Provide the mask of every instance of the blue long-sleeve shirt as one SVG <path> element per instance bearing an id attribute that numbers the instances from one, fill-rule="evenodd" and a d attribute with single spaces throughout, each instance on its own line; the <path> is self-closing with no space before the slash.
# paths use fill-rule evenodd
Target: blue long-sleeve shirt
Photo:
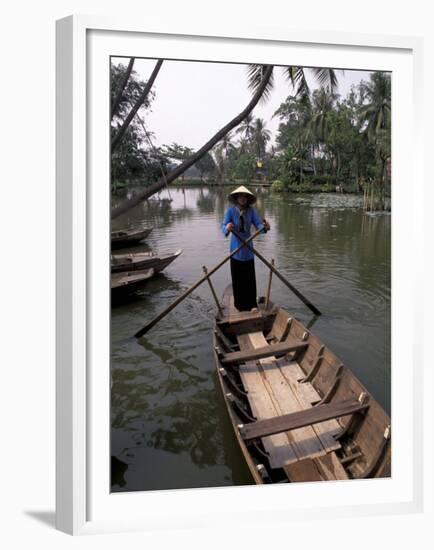
<path id="1" fill-rule="evenodd" d="M 245 240 L 249 238 L 251 225 L 253 224 L 257 230 L 261 229 L 265 232 L 264 226 L 261 221 L 256 211 L 252 206 L 248 206 L 245 210 L 244 217 L 244 231 L 240 231 L 240 214 L 238 208 L 235 206 L 231 206 L 226 210 L 221 227 L 222 232 L 226 237 L 226 225 L 231 222 L 234 226 L 235 231 Z M 251 260 L 254 256 L 254 253 L 248 248 L 253 246 L 253 242 L 250 242 L 247 246 L 243 246 L 232 258 L 243 261 Z M 230 239 L 230 250 L 231 252 L 243 243 L 231 232 Z"/>

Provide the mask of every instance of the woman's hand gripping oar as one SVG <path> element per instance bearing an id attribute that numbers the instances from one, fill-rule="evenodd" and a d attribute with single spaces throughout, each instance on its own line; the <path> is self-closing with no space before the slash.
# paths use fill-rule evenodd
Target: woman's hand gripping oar
<path id="1" fill-rule="evenodd" d="M 269 262 L 259 253 L 253 247 L 249 246 L 250 250 L 277 276 L 308 308 L 317 316 L 321 315 L 321 312 L 304 296 Z M 244 245 L 248 245 L 249 239 L 245 240 L 232 228 L 232 231 L 239 241 L 243 243 Z"/>
<path id="2" fill-rule="evenodd" d="M 235 254 L 242 248 L 249 243 L 260 234 L 264 230 L 260 229 L 254 233 L 239 246 L 235 249 L 217 265 L 209 271 L 180 296 L 170 305 L 165 309 L 150 322 L 137 332 L 134 336 L 138 338 L 145 334 L 147 332 L 164 317 L 201 284 L 205 281 L 215 272 L 221 267 Z"/>

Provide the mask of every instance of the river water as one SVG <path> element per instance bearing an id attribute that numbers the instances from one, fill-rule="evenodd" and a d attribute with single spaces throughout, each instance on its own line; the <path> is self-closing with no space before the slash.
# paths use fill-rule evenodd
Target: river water
<path id="1" fill-rule="evenodd" d="M 111 410 L 112 492 L 224 486 L 252 483 L 237 444 L 217 382 L 212 349 L 212 330 L 215 305 L 207 283 L 202 285 L 141 339 L 130 337 L 203 275 L 202 266 L 213 267 L 228 253 L 229 243 L 222 234 L 219 226 L 227 205 L 226 194 L 230 188 L 171 188 L 172 203 L 144 203 L 114 221 L 113 229 L 133 225 L 154 226 L 145 243 L 135 247 L 133 251 L 173 252 L 181 248 L 184 253 L 159 275 L 150 280 L 140 296 L 112 309 L 111 339 L 111 365 L 112 385 Z M 361 209 L 359 196 L 324 194 L 306 196 L 274 194 L 268 189 L 258 190 L 257 211 L 271 223 L 271 232 L 257 237 L 255 247 L 268 259 L 274 258 L 278 269 L 323 313 L 310 328 L 354 373 L 386 410 L 390 414 L 390 257 L 391 215 L 364 215 Z M 273 278 L 271 300 L 290 311 L 306 325 L 312 318 L 310 312 L 277 278 Z M 229 262 L 212 277 L 218 297 L 230 281 Z M 268 269 L 256 258 L 257 292 L 263 296 L 268 282 Z"/>

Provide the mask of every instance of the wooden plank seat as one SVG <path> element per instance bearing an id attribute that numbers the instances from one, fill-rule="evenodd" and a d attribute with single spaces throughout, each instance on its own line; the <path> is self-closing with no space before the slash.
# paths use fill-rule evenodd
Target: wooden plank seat
<path id="1" fill-rule="evenodd" d="M 253 312 L 254 311 L 231 312 L 226 310 L 222 310 L 227 314 L 224 316 L 217 319 L 217 325 L 224 325 L 235 324 L 247 320 L 251 320 L 262 319 L 263 317 L 262 311 L 258 310 Z"/>
<path id="2" fill-rule="evenodd" d="M 226 325 L 232 325 L 240 323 L 244 321 L 252 321 L 264 319 L 271 317 L 271 318 L 275 318 L 276 312 L 274 309 L 270 310 L 262 310 L 242 311 L 238 311 L 228 310 L 228 308 L 222 308 L 225 314 L 223 317 L 217 318 L 217 323 L 219 326 Z"/>
<path id="3" fill-rule="evenodd" d="M 295 340 L 291 341 L 286 341 L 282 343 L 274 344 L 269 345 L 250 350 L 233 352 L 223 354 L 220 362 L 224 365 L 231 365 L 243 363 L 267 357 L 277 357 L 288 354 L 289 352 L 298 351 L 307 347 L 308 343 L 300 341 Z"/>
<path id="4" fill-rule="evenodd" d="M 248 392 L 247 396 L 252 412 L 257 419 L 271 418 L 305 409 L 320 398 L 310 383 L 299 384 L 297 380 L 305 374 L 294 360 L 278 359 L 272 356 L 255 361 L 250 361 L 237 367 L 244 387 Z M 332 435 L 342 430 L 335 419 L 322 423 L 262 438 L 261 441 L 268 455 L 270 466 L 275 469 L 300 460 L 307 457 L 315 457 L 337 450 L 342 446 Z M 237 340 L 241 350 L 250 350 L 265 347 L 267 343 L 262 331 L 238 336 Z"/>
<path id="5" fill-rule="evenodd" d="M 240 434 L 245 441 L 276 434 L 304 427 L 310 425 L 360 412 L 366 410 L 369 406 L 353 399 L 335 403 L 320 405 L 309 409 L 275 417 L 261 420 L 244 425 L 239 426 Z"/>
<path id="6" fill-rule="evenodd" d="M 233 312 L 227 308 L 223 308 L 225 315 L 216 320 L 216 325 L 224 330 L 226 334 L 230 334 L 236 336 L 245 333 L 264 330 L 269 331 L 271 328 L 276 315 L 276 311 L 272 310 L 263 311 L 263 310 L 247 312 Z"/>

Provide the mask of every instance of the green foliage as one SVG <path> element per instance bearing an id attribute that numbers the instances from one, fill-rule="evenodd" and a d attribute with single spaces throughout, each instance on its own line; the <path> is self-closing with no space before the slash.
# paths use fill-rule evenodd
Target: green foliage
<path id="1" fill-rule="evenodd" d="M 274 192 L 282 192 L 286 190 L 284 183 L 280 180 L 274 180 L 272 184 L 271 189 Z"/>
<path id="2" fill-rule="evenodd" d="M 306 182 L 313 186 L 335 185 L 334 177 L 326 174 L 322 174 L 324 175 L 317 175 L 307 176 L 305 179 Z"/>
<path id="3" fill-rule="evenodd" d="M 256 118 L 254 121 L 252 135 L 250 140 L 251 146 L 258 159 L 263 157 L 265 155 L 267 142 L 271 139 L 271 133 L 268 129 L 267 131 L 265 123 L 261 118 Z"/>
<path id="4" fill-rule="evenodd" d="M 320 186 L 320 192 L 332 192 L 336 190 L 336 186 L 332 184 L 329 183 L 328 185 L 327 183 Z"/>
<path id="5" fill-rule="evenodd" d="M 362 84 L 363 93 L 367 100 L 367 104 L 363 105 L 360 112 L 361 116 L 367 123 L 367 127 L 368 135 L 371 140 L 375 141 L 378 134 L 379 130 L 390 128 L 391 120 L 391 79 L 389 73 L 379 72 L 374 72 L 371 77 L 370 82 Z"/>
<path id="6" fill-rule="evenodd" d="M 232 178 L 247 181 L 253 179 L 255 175 L 256 158 L 252 154 L 247 152 L 239 154 L 234 160 L 235 160 L 232 167 L 231 174 Z"/>
<path id="7" fill-rule="evenodd" d="M 163 145 L 163 151 L 166 156 L 172 159 L 182 161 L 190 157 L 194 152 L 194 150 L 185 146 L 175 143 L 170 144 L 172 145 Z"/>
<path id="8" fill-rule="evenodd" d="M 337 77 L 334 69 L 324 68 L 313 68 L 307 69 L 303 67 L 295 66 L 282 67 L 284 74 L 291 84 L 296 96 L 302 98 L 309 95 L 310 91 L 306 76 L 306 72 L 310 72 L 318 84 L 323 88 L 331 92 L 335 90 L 337 86 Z M 248 83 L 250 90 L 254 93 L 260 86 L 265 72 L 269 66 L 265 65 L 248 65 Z M 272 73 L 262 97 L 262 101 L 266 101 L 269 97 L 274 87 L 274 74 Z"/>
<path id="9" fill-rule="evenodd" d="M 328 183 L 316 184 L 311 181 L 306 180 L 301 183 L 295 182 L 288 182 L 285 186 L 285 190 L 294 193 L 321 193 L 336 192 L 336 185 L 333 183 Z"/>
<path id="10" fill-rule="evenodd" d="M 202 178 L 207 177 L 212 177 L 215 171 L 215 166 L 214 162 L 210 153 L 206 153 L 194 166 L 197 168 L 200 173 Z"/>
<path id="11" fill-rule="evenodd" d="M 342 100 L 335 94 L 325 89 L 318 89 L 313 92 L 290 96 L 281 104 L 275 115 L 279 117 L 280 123 L 276 139 L 277 151 L 273 158 L 270 172 L 275 180 L 281 181 L 288 191 L 299 192 L 335 191 L 337 185 L 347 192 L 362 192 L 362 184 L 364 180 L 375 179 L 380 187 L 386 190 L 390 188 L 390 107 L 391 103 L 390 90 L 390 75 L 386 73 L 373 73 L 369 82 L 361 82 L 358 86 L 354 86 L 346 98 Z"/>
<path id="12" fill-rule="evenodd" d="M 143 119 L 150 108 L 155 95 L 151 91 L 147 98 L 137 114 L 131 122 L 118 146 L 111 156 L 111 173 L 112 189 L 115 190 L 127 185 L 129 181 L 139 181 L 141 185 L 146 185 L 155 181 L 161 177 L 162 171 L 167 171 L 169 164 L 169 160 L 162 150 L 151 146 L 152 135 L 148 130 L 146 135 Z M 117 133 L 121 125 L 140 95 L 145 85 L 138 77 L 136 72 L 132 71 L 118 105 L 112 116 L 111 125 L 111 133 L 112 139 Z M 122 64 L 112 65 L 110 74 L 111 78 L 111 99 L 112 105 L 121 85 L 126 69 Z"/>
<path id="13" fill-rule="evenodd" d="M 139 81 L 137 72 L 133 70 L 128 80 L 121 98 L 115 112 L 113 114 L 112 127 L 118 125 L 124 120 L 131 109 L 131 106 L 135 104 L 141 93 L 146 83 L 140 80 Z M 120 63 L 116 65 L 111 64 L 110 79 L 111 79 L 110 86 L 111 104 L 113 104 L 123 80 L 127 67 Z M 150 92 L 144 103 L 142 109 L 148 110 L 155 96 L 154 92 Z M 136 120 L 135 122 L 136 126 L 138 123 Z"/>

